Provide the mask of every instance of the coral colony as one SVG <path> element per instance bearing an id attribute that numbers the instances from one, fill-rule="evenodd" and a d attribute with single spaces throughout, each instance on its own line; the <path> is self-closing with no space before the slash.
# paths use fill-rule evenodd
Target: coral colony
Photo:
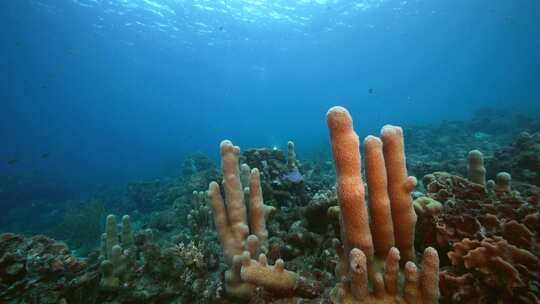
<path id="1" fill-rule="evenodd" d="M 479 150 L 471 150 L 460 164 L 432 164 L 416 155 L 410 162 L 417 172 L 429 171 L 419 180 L 407 174 L 404 133 L 400 127 L 388 125 L 382 128 L 379 137 L 367 136 L 363 142 L 363 163 L 360 152 L 360 141 L 354 130 L 351 116 L 345 108 L 333 106 L 326 115 L 334 164 L 298 161 L 293 141 L 288 142 L 286 155 L 277 149 L 251 149 L 243 152 L 228 139 L 220 143 L 221 173 L 205 158 L 199 155 L 186 162 L 182 178 L 165 182 L 130 183 L 127 198 L 136 208 L 132 214 L 122 216 L 120 226 L 114 214 L 106 217 L 100 248 L 84 255 L 68 249 L 66 244 L 42 235 L 28 236 L 6 233 L 0 235 L 0 303 L 424 303 L 540 303 L 539 189 L 531 184 L 538 183 L 540 135 L 524 133 L 509 147 L 491 154 L 498 160 L 488 162 Z M 93 239 L 95 222 L 79 216 L 61 228 Z M 465 172 L 465 177 L 439 170 L 445 165 L 452 172 Z M 521 182 L 516 184 L 511 177 L 515 175 Z M 485 136 L 471 139 L 483 142 Z M 436 147 L 429 147 L 436 154 Z"/>

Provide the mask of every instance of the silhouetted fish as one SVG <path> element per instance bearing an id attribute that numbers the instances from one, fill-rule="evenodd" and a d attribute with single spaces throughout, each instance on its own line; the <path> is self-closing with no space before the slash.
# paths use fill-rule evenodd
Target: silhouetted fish
<path id="1" fill-rule="evenodd" d="M 41 156 L 42 159 L 45 159 L 49 157 L 50 153 L 43 153 Z"/>
<path id="2" fill-rule="evenodd" d="M 12 166 L 16 164 L 17 164 L 18 160 L 16 159 L 12 159 L 7 162 L 7 163 Z"/>
<path id="3" fill-rule="evenodd" d="M 368 94 L 371 95 L 375 94 L 374 93 L 374 89 L 373 88 L 369 88 L 368 90 Z"/>

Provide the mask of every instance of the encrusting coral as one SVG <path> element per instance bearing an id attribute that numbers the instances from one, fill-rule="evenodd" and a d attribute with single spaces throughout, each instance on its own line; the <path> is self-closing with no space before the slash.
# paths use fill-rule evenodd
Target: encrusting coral
<path id="1" fill-rule="evenodd" d="M 419 197 L 413 201 L 414 208 L 416 213 L 421 217 L 423 216 L 427 217 L 432 218 L 436 217 L 441 211 L 443 207 L 443 205 L 439 202 L 429 197 Z"/>
<path id="2" fill-rule="evenodd" d="M 337 190 L 340 206 L 341 232 L 344 245 L 341 265 L 336 269 L 343 282 L 337 285 L 332 292 L 333 302 L 341 303 L 437 303 L 439 297 L 438 282 L 439 258 L 436 250 L 428 247 L 424 252 L 422 269 L 419 273 L 413 262 L 415 258 L 414 244 L 414 231 L 416 220 L 410 193 L 416 184 L 415 177 L 407 177 L 406 172 L 402 130 L 398 127 L 386 126 L 381 131 L 382 141 L 370 135 L 365 141 L 366 151 L 366 166 L 369 194 L 369 205 L 372 217 L 371 230 L 360 168 L 359 140 L 353 128 L 352 118 L 346 109 L 341 107 L 333 107 L 328 111 L 327 119 L 336 167 L 337 181 Z M 404 291 L 400 293 L 398 280 L 400 253 L 404 255 L 405 269 Z M 374 255 L 381 260 L 386 260 L 384 275 L 376 271 Z M 372 280 L 373 292 L 369 291 L 369 280 Z"/>

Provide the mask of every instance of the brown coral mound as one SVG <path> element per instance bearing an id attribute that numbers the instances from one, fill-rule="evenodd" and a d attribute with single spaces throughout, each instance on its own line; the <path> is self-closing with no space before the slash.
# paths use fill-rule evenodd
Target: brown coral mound
<path id="1" fill-rule="evenodd" d="M 427 246 L 436 246 L 440 248 L 450 248 L 452 244 L 466 238 L 481 240 L 486 237 L 500 236 L 505 238 L 509 243 L 524 249 L 530 250 L 533 254 L 540 255 L 540 242 L 538 237 L 540 233 L 540 221 L 538 217 L 540 207 L 532 197 L 525 198 L 518 195 L 498 195 L 494 193 L 489 193 L 480 185 L 471 182 L 461 177 L 442 172 L 437 172 L 426 176 L 423 180 L 429 196 L 443 203 L 444 207 L 440 215 L 432 222 L 422 222 L 419 226 L 418 233 L 422 236 L 429 236 L 423 238 Z"/>
<path id="2" fill-rule="evenodd" d="M 540 259 L 528 251 L 517 247 L 498 237 L 482 239 L 482 241 L 466 239 L 453 245 L 454 250 L 449 252 L 448 256 L 453 267 L 449 270 L 442 271 L 440 277 L 441 281 L 440 285 L 442 294 L 457 302 L 493 302 L 498 299 L 506 303 L 536 303 L 538 300 L 535 294 L 531 291 L 539 289 L 538 280 L 540 272 Z"/>
<path id="3" fill-rule="evenodd" d="M 443 203 L 444 207 L 441 213 L 431 222 L 426 221 L 418 222 L 417 231 L 425 246 L 434 246 L 442 252 L 448 249 L 448 262 L 444 261 L 441 276 L 441 294 L 455 303 L 493 303 L 498 301 L 504 303 L 535 303 L 540 295 L 540 281 L 538 256 L 540 256 L 540 222 L 539 215 L 540 207 L 534 197 L 523 197 L 516 192 L 503 194 L 487 190 L 482 186 L 471 182 L 464 178 L 443 172 L 437 172 L 426 176 L 423 180 L 429 196 Z"/>
<path id="4" fill-rule="evenodd" d="M 506 147 L 495 152 L 493 158 L 488 164 L 488 172 L 492 174 L 502 171 L 508 170 L 511 175 L 518 180 L 538 185 L 540 184 L 540 133 L 535 133 L 531 134 L 527 132 L 522 132 L 519 135 L 509 147 Z"/>
<path id="5" fill-rule="evenodd" d="M 96 280 L 98 276 L 80 276 L 87 265 L 71 255 L 66 245 L 39 234 L 28 239 L 17 234 L 5 233 L 0 236 L 0 303 L 18 303 L 22 300 L 29 303 L 59 303 L 63 299 L 71 299 L 75 296 L 81 294 L 83 288 Z"/>

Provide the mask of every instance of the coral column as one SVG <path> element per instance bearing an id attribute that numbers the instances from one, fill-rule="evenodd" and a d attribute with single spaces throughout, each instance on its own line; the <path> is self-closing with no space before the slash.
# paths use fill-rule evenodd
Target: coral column
<path id="1" fill-rule="evenodd" d="M 383 144 L 383 149 L 387 172 L 388 186 L 388 191 L 391 204 L 392 216 L 394 227 L 395 243 L 403 258 L 402 261 L 414 261 L 415 257 L 414 242 L 414 231 L 417 219 L 412 202 L 411 193 L 417 182 L 415 177 L 407 177 L 407 172 L 405 158 L 403 132 L 400 127 L 385 125 L 381 131 L 381 137 Z"/>
<path id="2" fill-rule="evenodd" d="M 369 136 L 364 139 L 365 153 L 365 162 L 368 188 L 369 190 L 369 207 L 371 212 L 372 224 L 372 232 L 375 249 L 375 254 L 382 260 L 386 259 L 386 255 L 395 244 L 394 235 L 394 230 L 389 197 L 387 189 L 388 185 L 386 167 L 383 152 L 382 141 L 378 138 L 373 136 Z"/>
<path id="3" fill-rule="evenodd" d="M 327 114 L 327 122 L 330 133 L 332 149 L 336 167 L 337 185 L 337 192 L 340 204 L 342 224 L 345 252 L 350 252 L 354 247 L 362 250 L 367 258 L 368 264 L 372 260 L 374 251 L 372 238 L 370 233 L 368 213 L 365 201 L 365 192 L 360 171 L 361 162 L 359 150 L 359 140 L 357 135 L 353 129 L 353 124 L 352 119 L 348 111 L 342 107 L 332 107 Z"/>

